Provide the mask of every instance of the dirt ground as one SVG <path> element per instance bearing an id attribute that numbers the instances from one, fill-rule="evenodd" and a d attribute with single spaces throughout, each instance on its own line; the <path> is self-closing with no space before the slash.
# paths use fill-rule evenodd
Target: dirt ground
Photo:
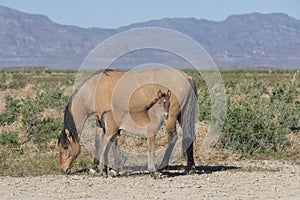
<path id="1" fill-rule="evenodd" d="M 192 175 L 182 175 L 180 166 L 175 166 L 168 172 L 168 176 L 157 180 L 150 178 L 148 174 L 142 174 L 132 173 L 126 176 L 103 178 L 96 175 L 81 174 L 65 175 L 54 175 L 31 177 L 0 177 L 0 199 L 296 199 L 300 199 L 300 161 L 293 162 L 285 161 L 248 161 L 226 163 L 219 163 L 215 165 L 200 166 L 196 168 L 196 173 Z"/>

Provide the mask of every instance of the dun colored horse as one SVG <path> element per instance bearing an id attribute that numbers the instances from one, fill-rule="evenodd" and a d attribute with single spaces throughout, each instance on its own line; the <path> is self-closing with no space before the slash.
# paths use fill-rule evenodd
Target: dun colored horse
<path id="1" fill-rule="evenodd" d="M 177 139 L 176 122 L 178 121 L 183 131 L 182 150 L 185 154 L 187 159 L 187 166 L 185 172 L 188 173 L 192 172 L 194 167 L 193 148 L 193 142 L 195 138 L 195 132 L 194 128 L 196 106 L 197 102 L 196 87 L 192 78 L 182 71 L 166 67 L 157 68 L 133 70 L 127 72 L 108 70 L 96 73 L 85 80 L 75 91 L 72 95 L 66 107 L 64 117 L 64 127 L 58 140 L 59 156 L 59 166 L 62 172 L 69 173 L 73 163 L 80 152 L 80 136 L 87 118 L 92 117 L 96 118 L 98 122 L 97 124 L 104 125 L 105 129 L 106 139 L 110 140 L 115 131 L 107 131 L 110 129 L 117 129 L 110 125 L 116 123 L 119 125 L 123 123 L 120 116 L 124 116 L 124 113 L 130 113 L 132 123 L 137 123 L 135 119 L 134 114 L 145 110 L 153 101 L 157 96 L 157 91 L 165 91 L 170 90 L 172 94 L 169 98 L 170 105 L 169 107 L 168 118 L 165 122 L 165 127 L 168 134 L 168 144 L 161 164 L 159 168 L 161 169 L 167 166 L 172 152 Z M 150 171 L 155 171 L 152 162 L 152 158 L 149 167 Z M 106 150 L 107 146 L 102 144 L 101 148 Z M 114 123 L 108 123 L 108 122 L 114 118 Z M 104 159 L 104 150 L 100 159 Z M 102 123 L 103 118 L 106 123 Z M 120 126 L 119 128 L 129 128 Z M 139 132 L 134 129 L 133 132 Z M 106 162 L 101 160 L 102 164 Z M 151 139 L 149 138 L 149 144 Z"/>

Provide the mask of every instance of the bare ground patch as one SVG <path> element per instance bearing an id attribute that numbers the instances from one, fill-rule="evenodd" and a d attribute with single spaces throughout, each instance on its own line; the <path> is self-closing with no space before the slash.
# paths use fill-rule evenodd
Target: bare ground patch
<path id="1" fill-rule="evenodd" d="M 300 196 L 300 167 L 299 162 L 277 161 L 241 161 L 243 162 L 224 163 L 220 163 L 203 167 L 198 167 L 197 173 L 192 175 L 180 175 L 154 180 L 146 174 L 123 177 L 107 178 L 84 174 L 76 175 L 51 175 L 31 177 L 0 177 L 0 191 L 1 199 L 87 199 L 188 199 L 298 199 Z"/>

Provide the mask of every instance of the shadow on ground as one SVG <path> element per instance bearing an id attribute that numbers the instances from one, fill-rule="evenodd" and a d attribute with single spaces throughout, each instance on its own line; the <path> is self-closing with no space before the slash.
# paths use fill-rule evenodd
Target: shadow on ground
<path id="1" fill-rule="evenodd" d="M 236 170 L 241 168 L 242 167 L 230 166 L 220 165 L 216 165 L 214 166 L 196 166 L 194 169 L 193 174 L 200 174 L 198 175 L 205 174 L 211 174 L 216 172 L 223 171 Z M 130 176 L 145 175 L 149 175 L 149 173 L 147 169 L 147 166 L 136 166 L 132 167 L 126 167 L 117 175 L 115 176 Z M 185 170 L 185 166 L 183 165 L 170 165 L 172 166 L 168 166 L 162 170 L 161 171 L 162 175 L 166 177 L 173 177 L 186 175 Z M 90 170 L 87 168 L 76 171 L 75 173 L 86 173 Z"/>
<path id="2" fill-rule="evenodd" d="M 211 174 L 216 172 L 223 171 L 234 170 L 239 169 L 239 167 L 233 166 L 215 165 L 217 166 L 196 166 L 194 170 L 194 174 Z M 184 171 L 185 167 L 186 166 L 180 165 L 175 165 L 173 166 L 169 166 L 164 170 L 163 170 L 162 174 L 168 176 L 168 177 L 172 177 L 186 175 Z"/>

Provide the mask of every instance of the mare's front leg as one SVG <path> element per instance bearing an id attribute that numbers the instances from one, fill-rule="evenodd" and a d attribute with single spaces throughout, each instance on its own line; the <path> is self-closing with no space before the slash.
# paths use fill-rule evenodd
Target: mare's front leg
<path id="1" fill-rule="evenodd" d="M 108 177 L 108 153 L 112 144 L 112 142 L 116 140 L 118 127 L 112 115 L 112 113 L 107 113 L 105 116 L 104 120 L 105 128 L 105 134 L 103 138 L 101 148 L 99 168 L 100 176 Z"/>
<path id="2" fill-rule="evenodd" d="M 90 168 L 90 173 L 95 173 L 98 169 L 98 167 L 100 159 L 100 155 L 101 151 L 100 151 L 101 146 L 104 135 L 105 134 L 103 129 L 101 128 L 100 123 L 97 119 L 96 125 L 95 140 L 95 153 L 93 162 L 93 166 L 91 170 Z"/>
<path id="3" fill-rule="evenodd" d="M 108 153 L 111 146 L 111 140 L 113 137 L 113 135 L 111 133 L 107 132 L 106 133 L 103 138 L 100 154 L 100 159 L 99 163 L 98 168 L 100 175 L 101 176 L 106 177 L 104 178 L 108 177 Z"/>

